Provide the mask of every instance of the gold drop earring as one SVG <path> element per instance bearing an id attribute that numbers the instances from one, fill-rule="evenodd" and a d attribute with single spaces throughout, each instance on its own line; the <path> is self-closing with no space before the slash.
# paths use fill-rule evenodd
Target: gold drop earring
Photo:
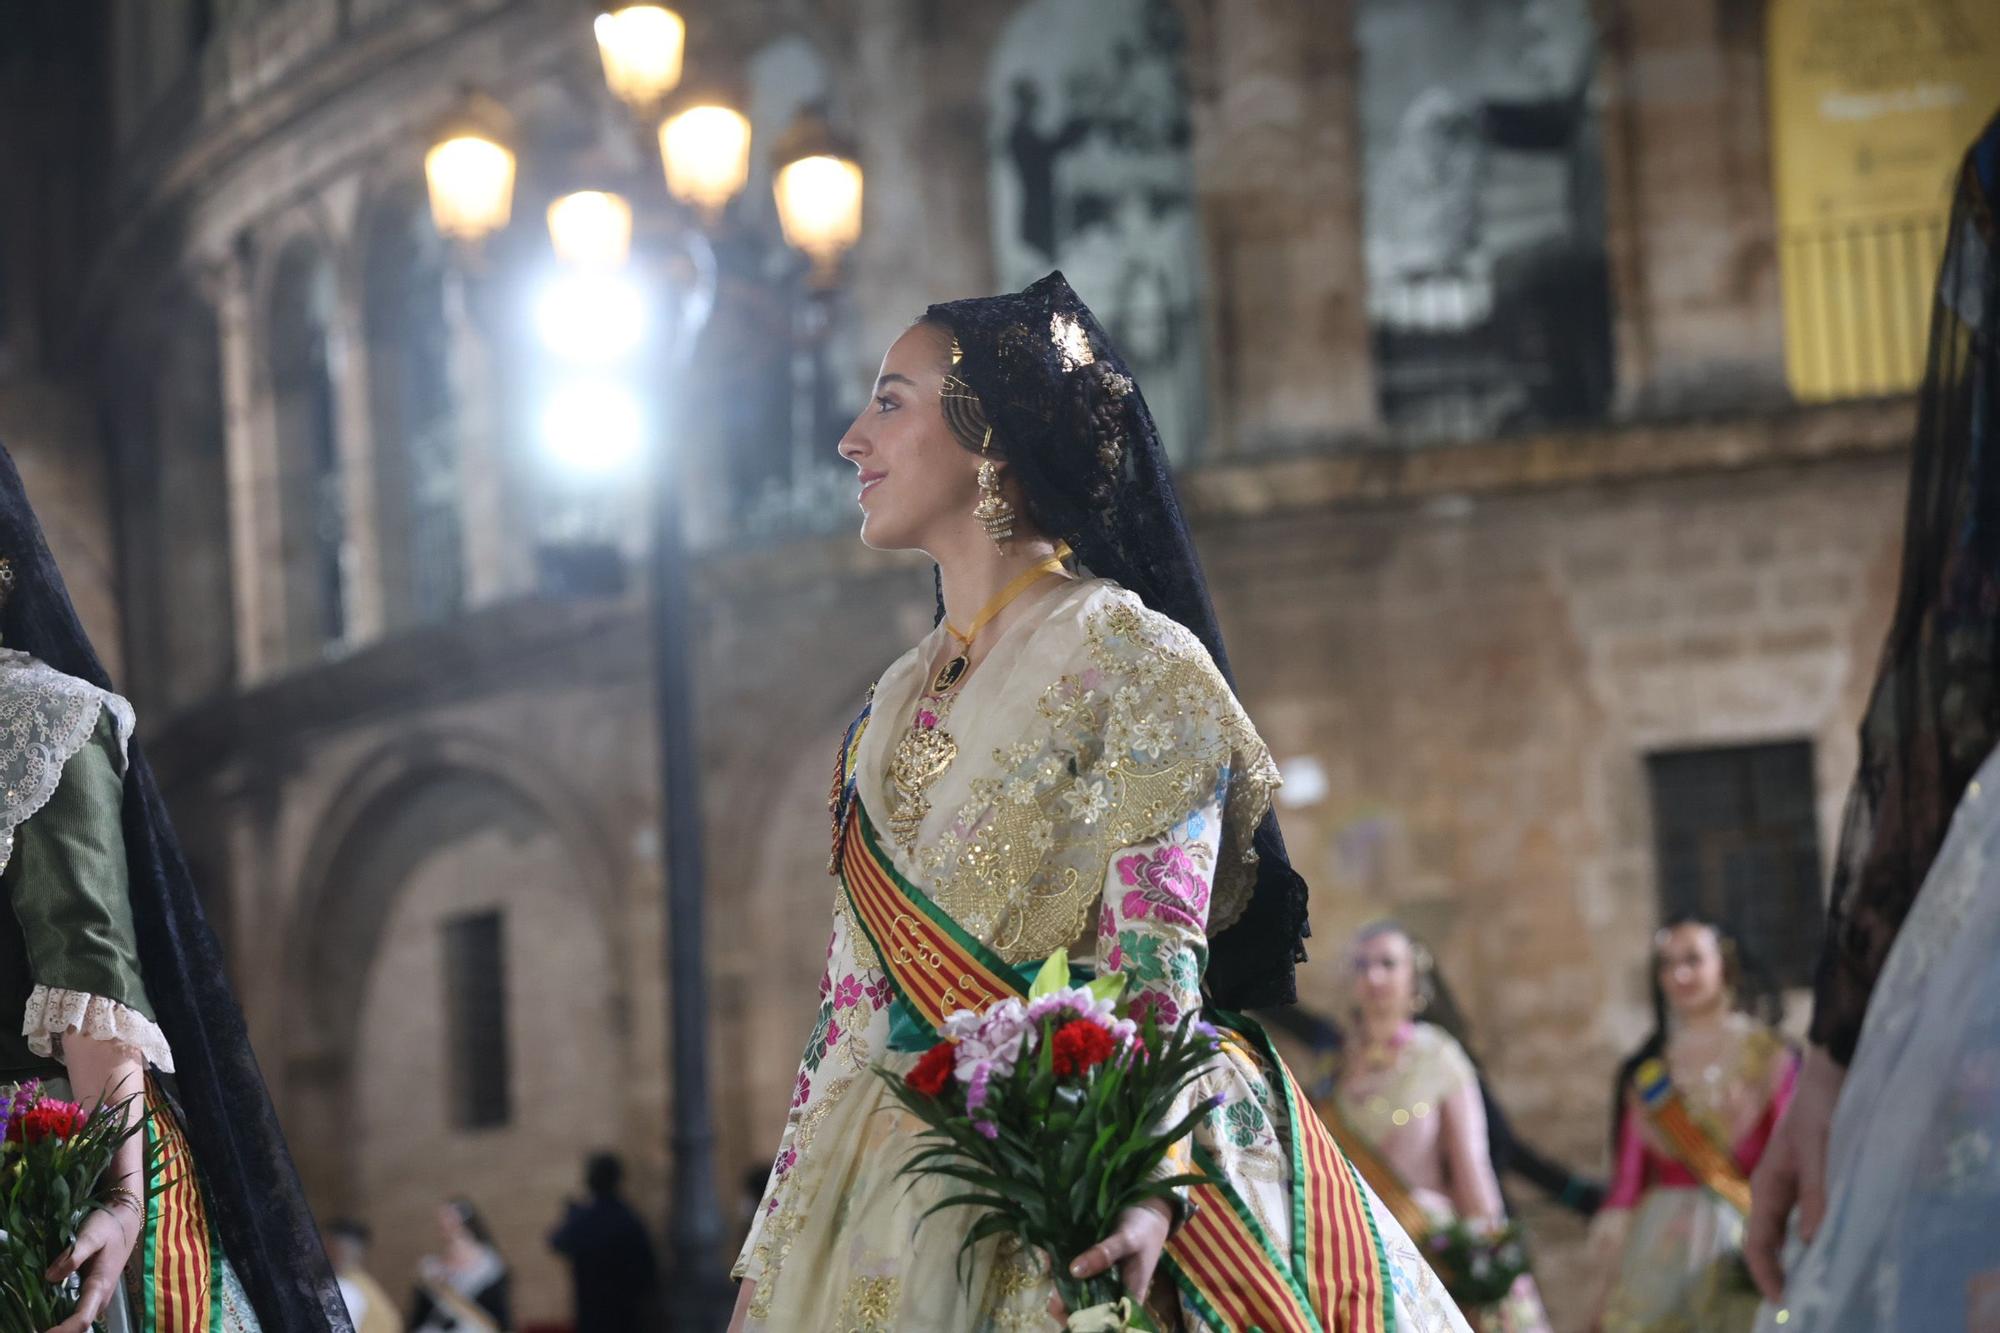
<path id="1" fill-rule="evenodd" d="M 1013 531 L 1015 511 L 1000 489 L 998 465 L 989 456 L 992 431 L 989 425 L 982 440 L 981 451 L 982 458 L 977 479 L 980 498 L 974 510 L 974 516 L 998 548 L 1004 551 Z"/>

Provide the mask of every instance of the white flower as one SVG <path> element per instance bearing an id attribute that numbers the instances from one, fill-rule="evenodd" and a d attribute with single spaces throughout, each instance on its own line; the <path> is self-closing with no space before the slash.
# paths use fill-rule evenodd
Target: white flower
<path id="1" fill-rule="evenodd" d="M 1067 801 L 1075 818 L 1087 825 L 1094 824 L 1110 810 L 1111 796 L 1106 782 L 1102 779 L 1088 779 L 1078 783 L 1067 796 Z"/>
<path id="2" fill-rule="evenodd" d="M 1007 782 L 1005 790 L 1005 798 L 1010 804 L 1023 805 L 1031 803 L 1035 799 L 1036 784 L 1032 778 L 1014 778 Z"/>
<path id="3" fill-rule="evenodd" d="M 1172 733 L 1163 720 L 1153 716 L 1138 718 L 1132 725 L 1130 737 L 1131 748 L 1136 755 L 1156 757 L 1166 752 L 1173 744 Z"/>

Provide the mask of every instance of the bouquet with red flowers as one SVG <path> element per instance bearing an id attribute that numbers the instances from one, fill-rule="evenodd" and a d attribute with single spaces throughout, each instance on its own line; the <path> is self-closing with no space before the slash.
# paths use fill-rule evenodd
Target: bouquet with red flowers
<path id="1" fill-rule="evenodd" d="M 1213 1106 L 1205 1100 L 1167 1123 L 1184 1091 L 1218 1047 L 1217 1032 L 1191 1015 L 1163 1032 L 1148 1008 L 1143 1024 L 1115 1014 L 1125 978 L 1110 976 L 1080 987 L 1070 985 L 1066 955 L 1057 953 L 1044 965 L 1026 1001 L 1009 997 L 981 1013 L 962 1010 L 948 1018 L 942 1039 L 905 1074 L 878 1068 L 901 1104 L 928 1127 L 905 1172 L 949 1178 L 956 1191 L 922 1215 L 965 1207 L 979 1210 L 968 1227 L 959 1258 L 988 1237 L 1008 1236 L 1057 1258 L 1052 1273 L 1073 1329 L 1143 1330 L 1155 1327 L 1121 1287 L 1115 1272 L 1088 1279 L 1070 1278 L 1066 1262 L 1110 1234 L 1122 1210 L 1207 1179 L 1199 1174 L 1160 1175 L 1159 1164 Z"/>
<path id="2" fill-rule="evenodd" d="M 122 1203 L 140 1203 L 112 1181 L 108 1171 L 120 1146 L 143 1127 L 143 1118 L 128 1119 L 132 1100 L 100 1103 L 91 1110 L 46 1096 L 39 1082 L 30 1082 L 0 1100 L 4 1138 L 0 1140 L 0 1330 L 39 1330 L 54 1327 L 76 1311 L 77 1280 L 58 1285 L 47 1281 L 46 1272 L 73 1242 L 90 1212 Z M 155 1178 L 159 1162 L 148 1163 L 147 1178 Z"/>

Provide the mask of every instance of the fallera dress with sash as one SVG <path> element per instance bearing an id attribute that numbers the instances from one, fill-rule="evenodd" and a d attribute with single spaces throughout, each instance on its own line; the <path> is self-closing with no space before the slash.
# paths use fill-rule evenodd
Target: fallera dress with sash
<path id="1" fill-rule="evenodd" d="M 894 663 L 875 688 L 870 720 L 850 749 L 854 804 L 848 842 L 868 828 L 884 875 L 907 886 L 1001 967 L 1028 968 L 1059 948 L 1098 973 L 1124 973 L 1130 1002 L 1169 1023 L 1200 1005 L 1209 939 L 1240 916 L 1255 878 L 1249 843 L 1279 778 L 1270 756 L 1197 638 L 1108 580 L 1084 579 L 1035 596 L 961 687 L 942 726 L 957 743 L 957 759 L 924 792 L 920 818 L 898 801 L 891 771 L 895 749 L 911 725 L 944 635 L 941 629 Z M 963 1274 L 956 1259 L 968 1214 L 941 1214 L 916 1227 L 941 1187 L 900 1174 L 922 1126 L 900 1110 L 872 1066 L 908 1071 L 935 1033 L 916 1030 L 849 894 L 837 888 L 820 1001 L 768 1186 L 734 1272 L 755 1283 L 750 1329 L 898 1333 L 1054 1329 L 1045 1259 L 996 1239 L 981 1242 Z M 1195 1160 L 1226 1181 L 1234 1209 L 1203 1204 L 1183 1223 L 1168 1251 L 1220 1216 L 1268 1239 L 1275 1264 L 1300 1272 L 1309 1264 L 1293 1250 L 1307 1203 L 1298 1197 L 1290 1079 L 1266 1044 L 1231 1041 L 1184 1096 L 1224 1098 L 1192 1136 Z M 1466 1327 L 1443 1288 L 1389 1212 L 1356 1180 L 1352 1198 L 1367 1203 L 1363 1240 L 1379 1307 L 1301 1315 L 1295 1327 L 1429 1333 Z M 1242 1327 L 1180 1285 L 1182 1326 L 1195 1331 Z"/>
<path id="2" fill-rule="evenodd" d="M 1614 1179 L 1594 1227 L 1600 1235 L 1624 1232 L 1615 1275 L 1603 1308 L 1600 1333 L 1749 1333 L 1760 1303 L 1741 1261 L 1746 1216 L 1739 1206 L 1703 1184 L 1682 1153 L 1649 1119 L 1635 1090 L 1629 1089 L 1620 1124 Z M 1739 1013 L 1728 1020 L 1727 1043 L 1720 1058 L 1703 1066 L 1681 1057 L 1677 1042 L 1668 1040 L 1666 1063 L 1671 1081 L 1696 1128 L 1715 1146 L 1726 1145 L 1739 1177 L 1747 1178 L 1757 1165 L 1790 1098 L 1798 1069 L 1797 1054 L 1774 1029 Z"/>
<path id="3" fill-rule="evenodd" d="M 1462 1045 L 1445 1029 L 1422 1021 L 1407 1026 L 1386 1067 L 1348 1067 L 1336 1058 L 1328 1077 L 1331 1104 L 1326 1112 L 1341 1117 L 1337 1135 L 1359 1134 L 1375 1156 L 1376 1169 L 1394 1173 L 1386 1185 L 1368 1176 L 1409 1229 L 1426 1231 L 1447 1225 L 1470 1209 L 1475 1215 L 1504 1218 L 1505 1206 L 1489 1155 L 1486 1117 L 1477 1071 Z M 1497 1333 L 1546 1333 L 1551 1326 L 1532 1275 L 1523 1275 L 1486 1322 Z"/>

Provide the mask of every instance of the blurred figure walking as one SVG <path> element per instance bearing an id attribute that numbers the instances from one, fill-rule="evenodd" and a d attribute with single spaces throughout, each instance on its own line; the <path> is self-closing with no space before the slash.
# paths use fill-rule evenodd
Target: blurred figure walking
<path id="1" fill-rule="evenodd" d="M 649 1326 L 659 1288 L 652 1244 L 639 1217 L 622 1197 L 623 1165 L 617 1156 L 603 1152 L 590 1158 L 585 1169 L 589 1201 L 571 1203 L 563 1221 L 549 1237 L 549 1245 L 568 1260 L 573 1275 L 575 1333 L 624 1333 Z"/>

